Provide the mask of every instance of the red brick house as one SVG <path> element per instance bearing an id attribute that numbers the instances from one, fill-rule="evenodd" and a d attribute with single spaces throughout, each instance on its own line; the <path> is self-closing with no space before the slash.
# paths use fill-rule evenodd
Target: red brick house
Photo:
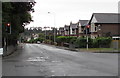
<path id="1" fill-rule="evenodd" d="M 91 38 L 93 38 L 93 39 L 97 37 L 102 37 L 100 36 L 105 37 L 120 36 L 120 30 L 119 32 L 120 28 L 120 22 L 118 22 L 118 15 L 120 14 L 116 13 L 93 13 L 93 14 L 89 22 L 89 23 L 91 27 L 90 28 L 91 34 Z"/>

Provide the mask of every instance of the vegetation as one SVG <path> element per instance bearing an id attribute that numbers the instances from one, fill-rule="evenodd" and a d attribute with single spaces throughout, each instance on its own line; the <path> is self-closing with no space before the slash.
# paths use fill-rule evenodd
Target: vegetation
<path id="1" fill-rule="evenodd" d="M 94 49 L 95 48 L 99 48 L 97 47 L 102 48 L 106 48 L 110 47 L 110 46 L 112 39 L 111 37 L 99 37 L 95 39 L 94 38 L 93 44 Z"/>
<path id="2" fill-rule="evenodd" d="M 84 48 L 85 48 L 87 43 L 87 38 L 85 37 L 78 37 L 76 41 L 75 40 L 75 44 L 77 47 Z M 92 42 L 94 41 L 90 38 L 88 38 L 88 42 L 89 40 L 88 44 L 91 46 L 88 47 L 92 47 Z"/>
<path id="3" fill-rule="evenodd" d="M 64 36 L 61 36 L 57 37 L 57 43 L 60 45 L 66 43 L 72 44 L 79 48 L 86 48 L 87 40 L 87 38 L 85 37 L 77 37 L 79 38 L 75 37 L 70 37 Z M 88 38 L 89 49 L 90 48 L 109 48 L 112 40 L 112 38 L 108 37 L 99 37 L 95 39 Z"/>
<path id="4" fill-rule="evenodd" d="M 3 32 L 3 40 L 6 39 L 7 45 L 13 45 L 17 44 L 17 40 L 20 34 L 20 33 L 24 32 L 24 26 L 28 24 L 32 21 L 33 21 L 31 17 L 31 16 L 30 12 L 34 12 L 33 6 L 35 5 L 35 2 L 3 2 L 2 5 L 2 26 L 3 30 L 2 28 Z M 7 24 L 10 23 L 11 27 L 11 34 L 10 34 L 6 32 Z M 4 47 L 4 42 L 3 45 Z"/>
<path id="5" fill-rule="evenodd" d="M 64 45 L 64 43 L 69 43 L 73 44 L 74 42 L 77 38 L 78 37 L 66 36 L 58 36 L 56 39 L 56 40 L 59 46 L 60 45 Z"/>

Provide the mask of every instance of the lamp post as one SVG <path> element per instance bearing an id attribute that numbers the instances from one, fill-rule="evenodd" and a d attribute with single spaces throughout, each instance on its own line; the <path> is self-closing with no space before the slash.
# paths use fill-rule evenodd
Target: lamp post
<path id="1" fill-rule="evenodd" d="M 48 12 L 48 14 L 53 14 L 54 18 L 54 25 L 53 29 L 54 33 L 53 31 L 54 35 L 54 44 L 56 41 L 56 37 L 55 39 L 56 35 L 56 29 L 55 28 L 56 24 L 55 17 L 55 13 Z"/>

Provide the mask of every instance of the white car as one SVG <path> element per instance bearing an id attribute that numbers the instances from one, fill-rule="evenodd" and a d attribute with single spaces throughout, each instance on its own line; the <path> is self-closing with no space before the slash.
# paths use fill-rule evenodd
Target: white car
<path id="1" fill-rule="evenodd" d="M 42 42 L 38 41 L 37 40 L 37 44 L 40 44 Z"/>

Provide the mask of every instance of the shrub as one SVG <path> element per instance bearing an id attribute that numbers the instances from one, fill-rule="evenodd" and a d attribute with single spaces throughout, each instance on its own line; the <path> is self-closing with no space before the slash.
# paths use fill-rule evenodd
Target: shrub
<path id="1" fill-rule="evenodd" d="M 110 47 L 110 46 L 112 39 L 113 38 L 107 37 L 99 37 L 95 39 L 94 39 L 93 43 L 93 47 L 97 48 L 101 47 L 106 48 Z"/>
<path id="2" fill-rule="evenodd" d="M 71 37 L 70 42 L 71 44 L 75 44 L 75 43 L 77 39 L 77 37 Z"/>
<path id="3" fill-rule="evenodd" d="M 81 37 L 77 38 L 77 39 L 75 43 L 77 47 L 81 48 L 85 48 L 86 46 L 86 38 Z"/>
<path id="4" fill-rule="evenodd" d="M 57 37 L 56 41 L 59 43 L 64 42 L 66 42 L 66 37 L 64 36 L 61 36 Z"/>
<path id="5" fill-rule="evenodd" d="M 56 40 L 59 45 L 63 45 L 65 43 L 72 43 L 72 44 L 76 41 L 77 37 L 67 36 L 58 36 Z"/>
<path id="6" fill-rule="evenodd" d="M 39 41 L 42 43 L 45 39 L 40 37 L 34 40 Z"/>
<path id="7" fill-rule="evenodd" d="M 32 39 L 27 42 L 29 43 L 33 43 L 37 42 L 33 39 Z"/>
<path id="8" fill-rule="evenodd" d="M 87 38 L 85 37 L 77 37 L 79 38 L 75 37 L 64 36 L 60 36 L 56 38 L 58 39 L 56 40 L 59 45 L 61 45 L 65 43 L 70 44 L 72 44 L 76 46 L 74 47 L 85 48 L 86 48 L 87 40 Z M 106 48 L 110 47 L 110 46 L 112 39 L 113 38 L 107 37 L 99 37 L 95 39 L 88 38 L 88 42 L 89 48 L 100 48 L 98 47 Z"/>
<path id="9" fill-rule="evenodd" d="M 87 38 L 85 37 L 81 37 L 77 38 L 77 39 L 75 43 L 76 46 L 80 48 L 86 48 L 87 40 Z M 92 46 L 93 42 L 93 39 L 89 38 L 88 39 L 88 43 L 89 47 L 94 47 Z"/>

